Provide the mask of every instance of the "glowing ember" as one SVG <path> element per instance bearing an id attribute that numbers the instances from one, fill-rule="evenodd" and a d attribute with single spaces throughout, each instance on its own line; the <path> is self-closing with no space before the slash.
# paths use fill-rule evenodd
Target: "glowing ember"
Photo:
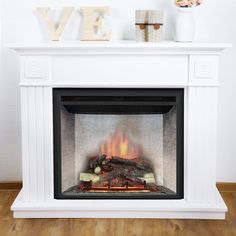
<path id="1" fill-rule="evenodd" d="M 117 129 L 112 137 L 108 138 L 101 146 L 100 149 L 100 153 L 101 155 L 106 154 L 108 159 L 112 157 L 112 156 L 116 156 L 127 159 L 134 159 L 140 157 L 141 153 L 141 147 L 137 144 L 132 143 L 129 138 L 127 132 Z"/>

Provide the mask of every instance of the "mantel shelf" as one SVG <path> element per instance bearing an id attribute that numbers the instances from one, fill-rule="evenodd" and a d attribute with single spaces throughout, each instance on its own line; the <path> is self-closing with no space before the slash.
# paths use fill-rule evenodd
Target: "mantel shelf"
<path id="1" fill-rule="evenodd" d="M 184 43 L 180 43 L 172 41 L 165 41 L 158 43 L 139 43 L 134 41 L 130 41 L 125 41 L 96 42 L 67 41 L 51 42 L 52 41 L 30 42 L 14 42 L 9 44 L 8 47 L 17 51 L 21 54 L 58 54 L 113 54 L 176 54 L 217 54 L 225 49 L 233 46 L 229 43 L 202 42 Z"/>

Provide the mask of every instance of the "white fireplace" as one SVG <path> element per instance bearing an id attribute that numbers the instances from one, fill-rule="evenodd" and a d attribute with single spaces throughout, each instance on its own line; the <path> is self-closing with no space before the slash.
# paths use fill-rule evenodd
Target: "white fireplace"
<path id="1" fill-rule="evenodd" d="M 218 87 L 219 87 L 218 70 L 220 53 L 231 45 L 212 43 L 185 43 L 163 42 L 158 44 L 129 42 L 93 43 L 83 43 L 79 42 L 71 43 L 44 43 L 15 44 L 9 46 L 20 54 L 21 83 L 20 81 L 21 96 L 22 142 L 23 187 L 12 206 L 15 218 L 77 218 L 188 218 L 211 219 L 224 219 L 227 208 L 216 187 L 216 166 Z M 182 89 L 184 93 L 184 126 L 183 141 L 184 145 L 183 188 L 183 199 L 56 199 L 54 192 L 54 167 L 53 104 L 53 90 L 57 88 L 75 88 L 85 89 L 98 88 L 167 89 Z"/>

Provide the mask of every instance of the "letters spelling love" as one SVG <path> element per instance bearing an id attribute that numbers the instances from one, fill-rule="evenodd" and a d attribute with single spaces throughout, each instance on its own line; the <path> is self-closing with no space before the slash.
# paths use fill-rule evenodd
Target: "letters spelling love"
<path id="1" fill-rule="evenodd" d="M 82 33 L 81 40 L 88 41 L 110 41 L 111 31 L 103 32 L 103 22 L 105 15 L 109 15 L 110 10 L 109 7 L 81 7 L 81 11 L 83 18 Z M 72 13 L 76 9 L 73 7 L 63 7 L 61 18 L 57 24 L 53 22 L 49 15 L 50 8 L 45 7 L 41 7 L 36 9 L 42 19 L 48 30 L 50 34 L 51 41 L 59 41 L 67 23 Z"/>

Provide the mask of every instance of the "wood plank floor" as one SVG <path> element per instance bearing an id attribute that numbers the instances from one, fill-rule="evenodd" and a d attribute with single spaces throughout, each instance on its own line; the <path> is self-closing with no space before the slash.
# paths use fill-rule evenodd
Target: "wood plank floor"
<path id="1" fill-rule="evenodd" d="M 18 192 L 16 191 L 0 191 L 0 236 L 12 236 L 16 235 L 23 236 L 127 236 L 170 236 L 174 235 L 185 236 L 206 236 L 210 235 L 215 236 L 236 236 L 236 192 L 225 192 L 221 193 L 226 202 L 226 203 L 229 208 L 225 221 L 207 220 L 160 220 L 138 219 L 13 219 L 10 207 Z"/>

